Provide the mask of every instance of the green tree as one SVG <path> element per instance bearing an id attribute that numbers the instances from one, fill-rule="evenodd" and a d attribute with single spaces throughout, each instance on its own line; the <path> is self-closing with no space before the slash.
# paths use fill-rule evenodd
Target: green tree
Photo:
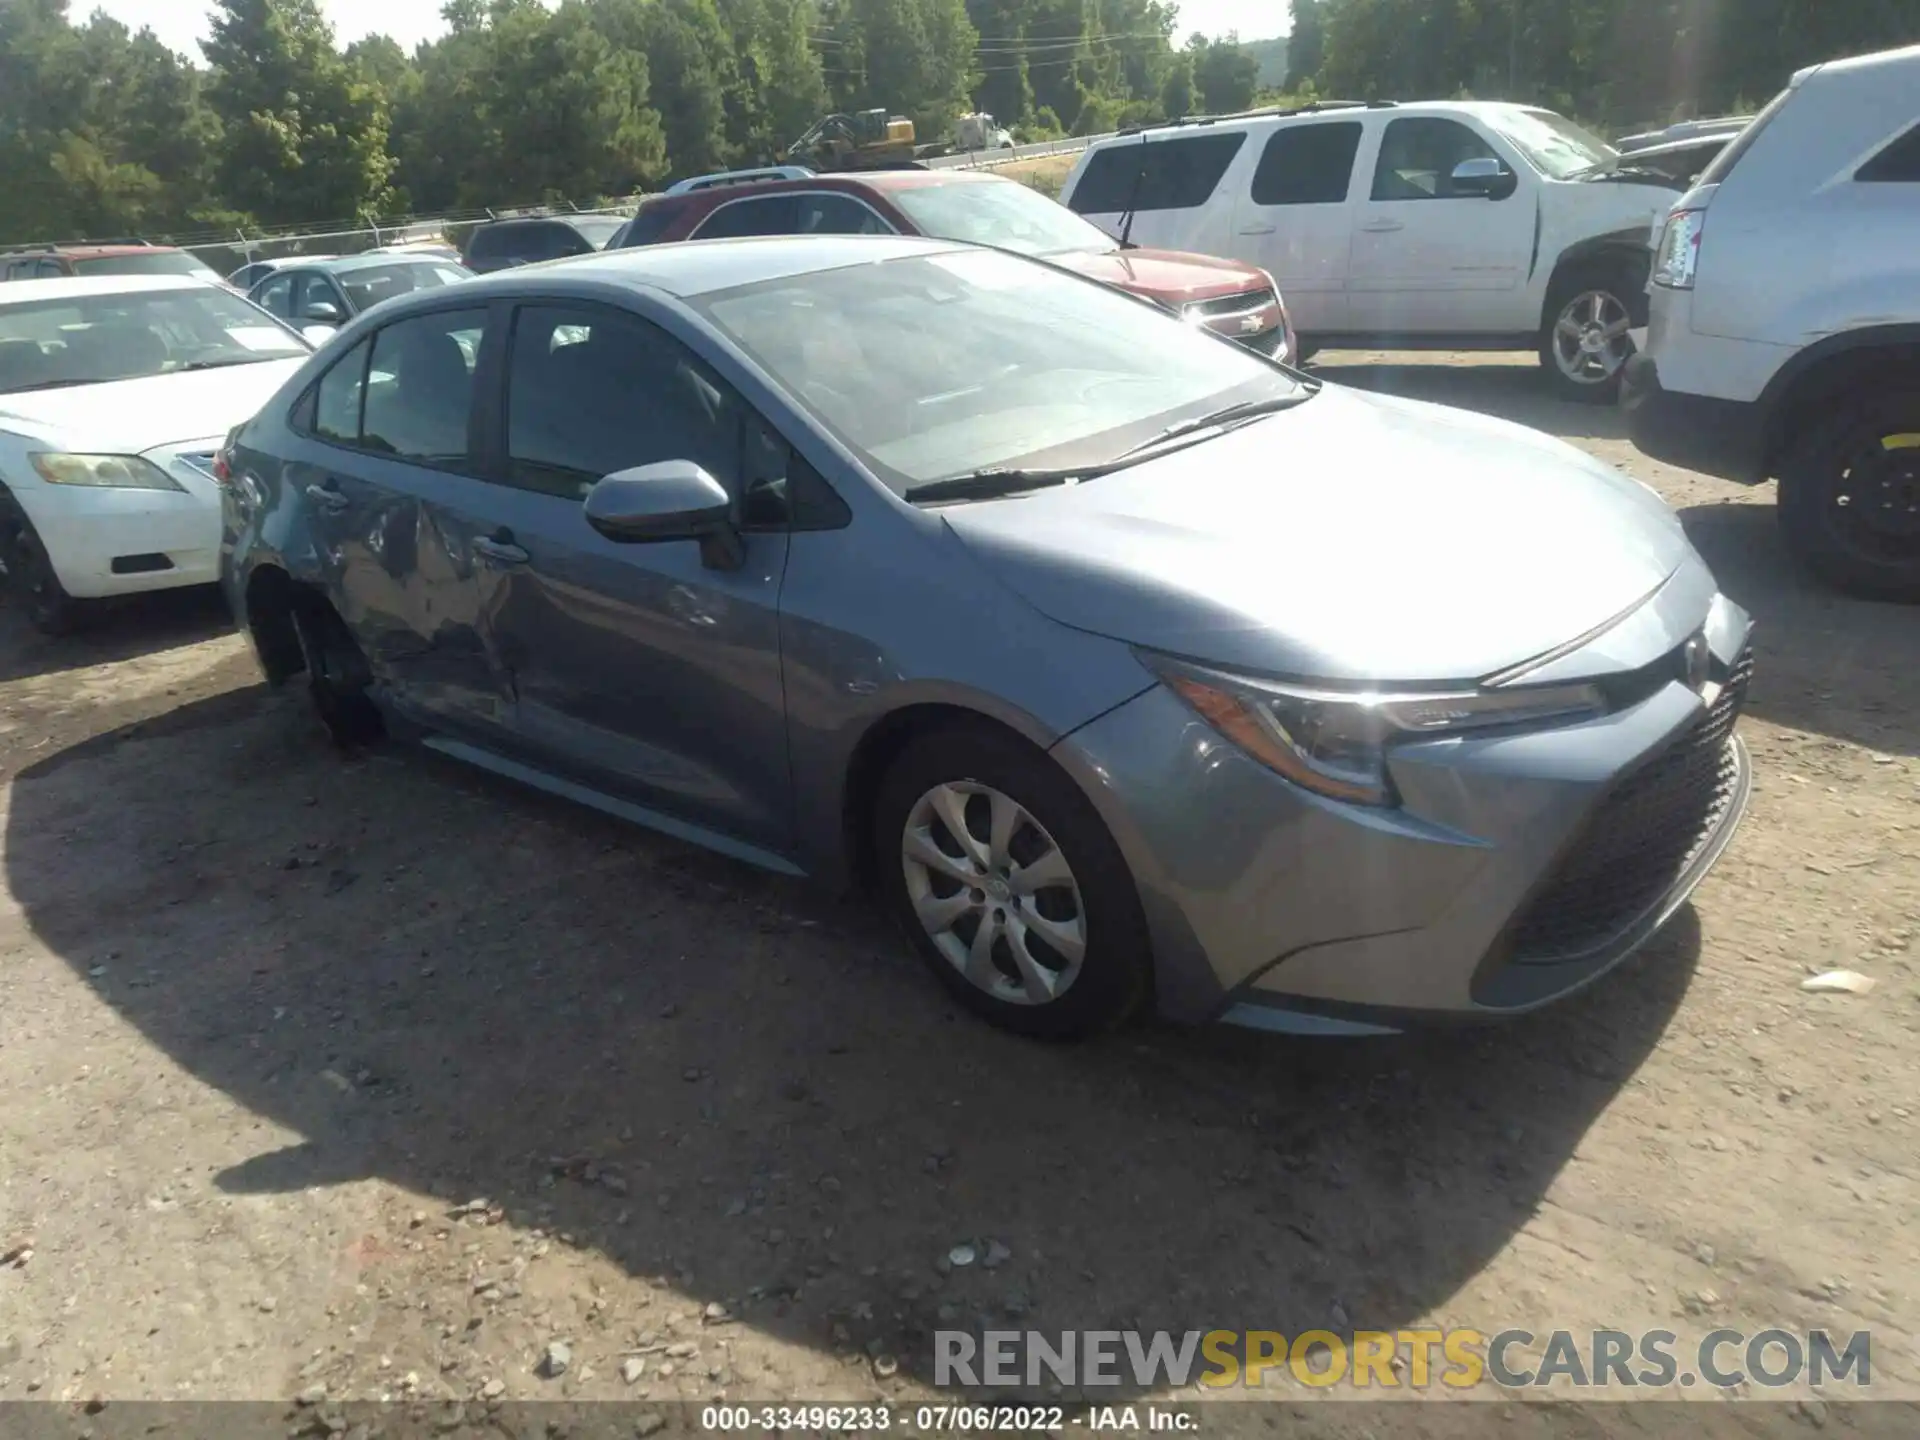
<path id="1" fill-rule="evenodd" d="M 1285 87 L 1289 92 L 1298 92 L 1316 79 L 1323 60 L 1324 40 L 1322 16 L 1323 0 L 1291 0 L 1292 28 L 1288 48 Z"/>
<path id="2" fill-rule="evenodd" d="M 1234 37 L 1212 41 L 1196 36 L 1189 47 L 1192 56 L 1195 88 L 1205 111 L 1212 114 L 1226 114 L 1244 110 L 1252 105 L 1258 86 L 1258 62 L 1243 51 Z"/>
<path id="3" fill-rule="evenodd" d="M 354 217 L 383 205 L 393 164 L 387 148 L 388 119 L 378 93 L 334 46 L 332 33 L 314 0 L 218 0 L 210 38 L 202 47 L 212 70 L 207 99 L 224 127 L 217 171 L 221 191 L 231 205 L 271 224 Z"/>

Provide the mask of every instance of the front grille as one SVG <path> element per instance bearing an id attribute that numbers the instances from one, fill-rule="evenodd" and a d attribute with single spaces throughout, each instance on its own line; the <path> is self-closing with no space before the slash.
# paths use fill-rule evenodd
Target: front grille
<path id="1" fill-rule="evenodd" d="M 1738 766 L 1730 740 L 1750 683 L 1753 663 L 1750 649 L 1735 661 L 1713 706 L 1687 734 L 1619 784 L 1598 807 L 1544 889 L 1527 904 L 1510 933 L 1510 958 L 1521 963 L 1550 963 L 1584 955 L 1616 938 L 1658 904 L 1700 853 L 1724 817 L 1739 785 Z"/>
<path id="2" fill-rule="evenodd" d="M 1207 320 L 1256 312 L 1272 303 L 1272 291 L 1262 289 L 1193 302 L 1186 305 L 1183 312 L 1187 317 Z"/>

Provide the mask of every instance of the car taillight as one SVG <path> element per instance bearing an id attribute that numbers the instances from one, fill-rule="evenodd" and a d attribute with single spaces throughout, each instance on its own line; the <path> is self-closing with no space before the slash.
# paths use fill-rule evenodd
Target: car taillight
<path id="1" fill-rule="evenodd" d="M 1694 284 L 1706 215 L 1705 210 L 1681 209 L 1669 214 L 1658 245 L 1652 273 L 1653 283 L 1672 289 L 1692 289 Z"/>
<path id="2" fill-rule="evenodd" d="M 230 483 L 233 477 L 231 458 L 238 432 L 238 429 L 230 432 L 215 453 L 212 462 L 212 473 L 216 482 L 224 486 Z"/>

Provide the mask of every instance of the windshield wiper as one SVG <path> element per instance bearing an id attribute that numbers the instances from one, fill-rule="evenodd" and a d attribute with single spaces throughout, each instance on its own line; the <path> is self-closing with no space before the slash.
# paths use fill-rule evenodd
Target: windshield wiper
<path id="1" fill-rule="evenodd" d="M 263 362 L 278 358 L 290 358 L 302 352 L 290 351 L 284 356 L 260 355 L 222 359 L 193 361 L 177 366 L 173 373 L 182 373 L 217 369 Z"/>
<path id="2" fill-rule="evenodd" d="M 1128 460 L 1168 442 L 1209 429 L 1234 427 L 1265 415 L 1292 408 L 1317 393 L 1318 387 L 1308 389 L 1303 386 L 1301 393 L 1238 403 L 1170 426 L 1118 456 L 1115 460 Z"/>
<path id="3" fill-rule="evenodd" d="M 926 501 L 993 498 L 1062 484 L 1104 472 L 1102 466 L 1064 467 L 1053 469 L 1027 469 L 996 466 L 924 482 L 907 488 L 903 493 L 904 498 L 913 502 Z"/>

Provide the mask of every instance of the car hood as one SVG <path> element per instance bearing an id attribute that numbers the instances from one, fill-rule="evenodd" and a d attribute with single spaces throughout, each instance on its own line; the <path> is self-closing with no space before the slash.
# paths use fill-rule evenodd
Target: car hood
<path id="1" fill-rule="evenodd" d="M 1107 251 L 1076 251 L 1047 255 L 1046 260 L 1062 268 L 1115 287 L 1175 305 L 1268 288 L 1268 279 L 1262 271 L 1240 262 L 1182 252 L 1150 249 L 1115 250 Z"/>
<path id="2" fill-rule="evenodd" d="M 1557 649 L 1637 607 L 1694 555 L 1674 513 L 1650 490 L 1546 434 L 1471 413 L 1328 386 L 1303 404 L 1215 439 L 1076 486 L 944 508 L 937 513 L 982 562 L 1037 609 L 1063 624 L 1172 654 L 1259 673 L 1342 682 L 1472 681 Z"/>
<path id="3" fill-rule="evenodd" d="M 137 454 L 168 443 L 222 435 L 254 414 L 307 359 L 303 355 L 218 369 L 13 394 L 0 394 L 0 427 L 50 443 L 91 453 Z"/>

